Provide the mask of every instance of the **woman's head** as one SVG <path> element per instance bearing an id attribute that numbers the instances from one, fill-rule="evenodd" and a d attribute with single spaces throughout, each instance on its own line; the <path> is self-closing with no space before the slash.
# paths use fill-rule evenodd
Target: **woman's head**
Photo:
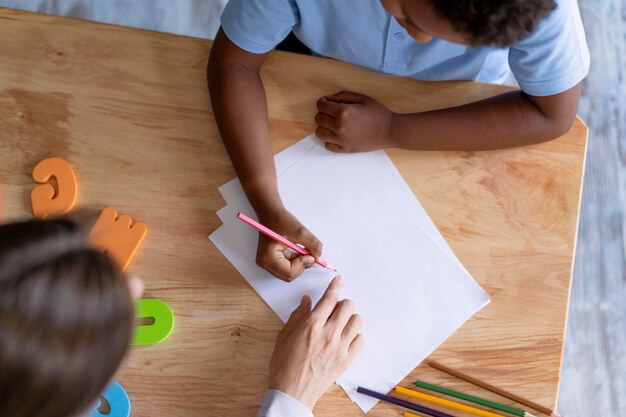
<path id="1" fill-rule="evenodd" d="M 59 220 L 31 221 L 0 226 L 0 399 L 0 417 L 72 417 L 83 411 L 96 400 L 97 396 L 111 379 L 128 348 L 132 334 L 134 314 L 133 302 L 126 279 L 106 255 L 89 247 L 77 225 L 69 220 Z"/>

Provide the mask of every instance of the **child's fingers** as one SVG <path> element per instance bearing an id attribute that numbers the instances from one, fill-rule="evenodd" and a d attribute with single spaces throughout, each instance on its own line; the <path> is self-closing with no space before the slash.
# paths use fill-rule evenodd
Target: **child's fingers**
<path id="1" fill-rule="evenodd" d="M 322 252 L 322 243 L 304 227 L 300 227 L 297 233 L 293 235 L 287 236 L 288 239 L 299 244 L 308 250 L 311 256 L 305 256 L 299 255 L 284 245 L 271 239 L 264 235 L 260 234 L 256 261 L 258 265 L 280 279 L 289 282 L 301 275 L 304 269 L 311 267 Z"/>
<path id="2" fill-rule="evenodd" d="M 284 281 L 289 282 L 296 278 L 299 275 L 296 270 L 292 272 L 291 265 L 290 261 L 283 258 L 282 260 L 278 259 L 263 264 L 259 264 L 262 268 L 269 272 L 276 277 Z"/>
<path id="3" fill-rule="evenodd" d="M 336 142 L 337 140 L 335 133 L 335 132 L 325 127 L 319 126 L 318 126 L 315 131 L 316 136 L 321 139 L 325 142 Z"/>
<path id="4" fill-rule="evenodd" d="M 299 256 L 291 260 L 290 259 L 289 269 L 289 273 L 290 281 L 302 274 L 304 270 L 312 266 L 315 260 L 310 256 Z"/>
<path id="5" fill-rule="evenodd" d="M 304 256 L 292 253 L 288 256 L 285 256 L 284 252 L 286 248 L 279 244 L 279 249 L 275 254 L 274 261 L 270 260 L 271 264 L 267 266 L 272 269 L 271 273 L 280 278 L 288 282 L 289 282 L 301 275 L 304 270 L 312 266 L 315 260 L 312 256 Z"/>
<path id="6" fill-rule="evenodd" d="M 352 92 L 348 91 L 343 91 L 327 96 L 326 97 L 329 102 L 344 103 L 352 104 L 361 103 L 365 102 L 368 97 L 362 94 Z"/>
<path id="7" fill-rule="evenodd" d="M 281 244 L 272 240 L 268 241 L 264 236 L 260 238 L 256 261 L 258 265 L 275 276 L 287 282 L 291 281 L 300 274 L 292 270 L 292 262 L 289 258 L 285 256 L 284 252 L 287 248 Z"/>
<path id="8" fill-rule="evenodd" d="M 344 148 L 337 144 L 330 142 L 326 142 L 325 145 L 326 149 L 333 152 L 341 153 L 345 151 Z"/>
<path id="9" fill-rule="evenodd" d="M 282 252 L 288 260 L 291 261 L 295 260 L 296 258 L 301 257 L 305 267 L 305 269 L 307 269 L 311 267 L 315 264 L 315 259 L 313 256 L 307 255 L 301 255 L 295 252 L 290 249 L 286 249 Z"/>
<path id="10" fill-rule="evenodd" d="M 296 237 L 296 241 L 304 246 L 309 253 L 316 259 L 317 259 L 322 255 L 323 245 L 311 232 L 305 229 Z"/>
<path id="11" fill-rule="evenodd" d="M 336 119 L 330 116 L 323 113 L 318 112 L 315 117 L 314 120 L 316 124 L 320 127 L 322 127 L 334 132 L 338 126 Z"/>
<path id="12" fill-rule="evenodd" d="M 280 255 L 273 259 L 262 265 L 258 264 L 273 275 L 282 280 L 288 282 L 292 281 L 303 273 L 305 269 L 311 267 L 314 262 L 313 258 L 309 256 L 298 256 L 292 259 L 287 258 Z"/>
<path id="13" fill-rule="evenodd" d="M 338 116 L 343 110 L 343 105 L 334 101 L 329 101 L 327 97 L 321 97 L 317 102 L 317 108 L 320 113 L 323 113 L 329 116 L 334 117 Z"/>
<path id="14" fill-rule="evenodd" d="M 266 269 L 275 276 L 287 282 L 291 282 L 296 278 L 303 272 L 305 268 L 301 261 L 297 262 L 295 261 L 297 260 L 291 261 L 284 259 L 280 260 L 277 260 L 271 264 L 268 264 Z"/>
<path id="15" fill-rule="evenodd" d="M 326 149 L 336 152 L 340 152 L 343 151 L 343 140 L 332 130 L 322 126 L 318 126 L 315 132 L 316 136 L 325 142 Z"/>

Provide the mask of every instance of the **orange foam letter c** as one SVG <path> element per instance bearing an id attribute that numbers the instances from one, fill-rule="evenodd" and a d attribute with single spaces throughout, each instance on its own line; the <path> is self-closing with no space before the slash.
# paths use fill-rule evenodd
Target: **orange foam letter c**
<path id="1" fill-rule="evenodd" d="M 35 187 L 31 193 L 31 202 L 34 215 L 39 218 L 64 214 L 71 210 L 75 205 L 77 198 L 77 183 L 75 175 L 72 168 L 65 160 L 58 158 L 50 158 L 40 161 L 33 170 L 32 176 L 35 181 L 42 184 Z M 46 184 L 53 177 L 55 177 L 58 189 L 56 197 L 54 188 L 50 184 Z"/>

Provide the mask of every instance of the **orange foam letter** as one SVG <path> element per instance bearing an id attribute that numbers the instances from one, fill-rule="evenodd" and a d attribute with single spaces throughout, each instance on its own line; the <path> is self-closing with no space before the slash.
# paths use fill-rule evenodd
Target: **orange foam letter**
<path id="1" fill-rule="evenodd" d="M 90 232 L 88 239 L 91 244 L 100 249 L 107 252 L 118 264 L 124 271 L 148 232 L 144 223 L 137 222 L 131 226 L 132 220 L 127 214 L 119 216 L 116 210 L 112 208 L 105 208 L 100 215 L 98 219 Z"/>
<path id="2" fill-rule="evenodd" d="M 42 184 L 35 187 L 31 193 L 31 202 L 34 215 L 39 218 L 64 214 L 71 210 L 74 206 L 77 199 L 77 183 L 75 175 L 72 168 L 65 160 L 58 158 L 50 158 L 40 161 L 33 170 L 32 176 L 35 181 Z M 46 184 L 53 177 L 55 177 L 58 189 L 56 197 L 54 188 L 50 184 Z"/>

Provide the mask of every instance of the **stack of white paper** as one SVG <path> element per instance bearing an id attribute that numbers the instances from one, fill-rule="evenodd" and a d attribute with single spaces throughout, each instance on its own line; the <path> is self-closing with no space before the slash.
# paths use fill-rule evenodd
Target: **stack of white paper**
<path id="1" fill-rule="evenodd" d="M 320 140 L 310 135 L 275 156 L 279 190 L 286 208 L 300 220 L 324 245 L 323 258 L 335 267 L 344 278 L 342 297 L 352 299 L 365 322 L 362 332 L 367 340 L 365 346 L 352 364 L 337 381 L 365 413 L 379 401 L 356 393 L 356 388 L 360 386 L 387 393 L 470 317 L 489 302 L 489 297 L 471 277 L 454 255 L 391 161 L 383 151 L 355 154 L 338 154 L 327 151 Z M 282 320 L 286 321 L 304 294 L 309 294 L 314 303 L 319 299 L 335 273 L 319 267 L 309 269 L 289 284 L 274 277 L 255 264 L 257 231 L 235 218 L 238 211 L 256 219 L 237 178 L 219 188 L 228 205 L 217 212 L 224 224 L 209 236 L 211 240 Z"/>

